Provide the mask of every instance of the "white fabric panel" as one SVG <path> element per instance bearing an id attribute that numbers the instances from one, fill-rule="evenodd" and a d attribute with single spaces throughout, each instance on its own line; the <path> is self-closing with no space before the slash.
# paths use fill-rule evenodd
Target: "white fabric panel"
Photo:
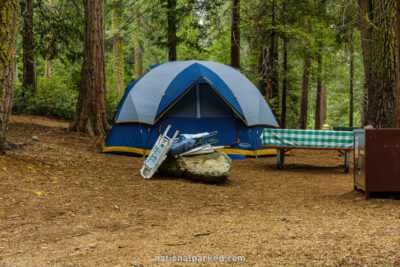
<path id="1" fill-rule="evenodd" d="M 144 75 L 132 89 L 129 94 L 125 102 L 117 118 L 117 122 L 140 121 L 140 122 L 153 123 L 155 119 L 156 113 L 163 94 L 175 77 L 186 68 L 196 62 L 193 61 L 177 61 L 175 62 L 170 62 L 162 64 L 152 70 L 148 73 Z M 132 113 L 132 109 L 137 112 Z"/>
<path id="2" fill-rule="evenodd" d="M 236 97 L 237 100 L 243 112 L 248 125 L 257 124 L 272 124 L 279 125 L 275 119 L 272 114 L 271 110 L 261 94 L 255 85 L 249 81 L 246 77 L 231 67 L 220 63 L 207 61 L 201 61 L 201 64 L 213 71 L 216 74 L 226 83 Z M 271 119 L 268 115 L 273 117 L 273 123 L 271 123 Z"/>
<path id="3" fill-rule="evenodd" d="M 149 123 L 154 123 L 157 111 L 165 91 L 178 74 L 191 65 L 197 63 L 209 69 L 217 75 L 224 81 L 236 98 L 243 112 L 246 121 L 248 125 L 259 124 L 267 124 L 278 125 L 271 110 L 256 86 L 249 81 L 246 77 L 236 70 L 229 66 L 217 62 L 201 61 L 176 61 L 162 64 L 152 70 L 141 78 L 135 85 L 129 93 L 117 117 L 117 122 L 124 122 L 137 121 Z"/>

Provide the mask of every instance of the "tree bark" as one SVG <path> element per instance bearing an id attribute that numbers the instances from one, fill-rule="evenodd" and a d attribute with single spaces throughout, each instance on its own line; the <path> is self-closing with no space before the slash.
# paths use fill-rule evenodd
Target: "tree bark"
<path id="1" fill-rule="evenodd" d="M 34 0 L 24 0 L 20 3 L 22 4 L 21 12 L 22 10 L 23 24 L 23 86 L 24 90 L 32 92 L 36 92 L 37 88 L 37 79 L 36 64 L 35 49 L 34 26 Z"/>
<path id="2" fill-rule="evenodd" d="M 284 129 L 285 127 L 286 129 L 286 113 L 287 109 L 286 105 L 287 93 L 287 44 L 288 40 L 285 36 L 283 39 L 283 76 L 282 85 L 281 104 L 281 112 L 280 127 Z"/>
<path id="3" fill-rule="evenodd" d="M 44 76 L 46 77 L 50 77 L 53 75 L 54 69 L 54 57 L 48 54 L 46 57 L 45 62 L 45 69 Z M 48 6 L 51 8 L 55 9 L 56 5 L 56 1 L 54 0 L 48 0 Z M 52 36 L 53 35 L 49 34 L 49 37 L 52 38 Z"/>
<path id="4" fill-rule="evenodd" d="M 267 70 L 268 76 L 267 82 L 266 97 L 267 101 L 275 97 L 279 97 L 278 74 L 277 68 L 278 58 L 278 54 L 276 32 L 275 28 L 276 26 L 275 5 L 275 1 L 272 1 L 271 14 L 271 24 L 272 28 L 270 34 L 270 42 L 268 58 L 268 66 Z"/>
<path id="5" fill-rule="evenodd" d="M 395 91 L 397 75 L 396 43 L 394 34 L 395 30 L 395 0 L 373 1 L 361 1 L 360 9 L 368 7 L 369 13 L 368 19 L 373 27 L 368 28 L 369 32 L 361 30 L 361 35 L 366 32 L 368 36 L 362 35 L 362 39 L 370 40 L 369 44 L 365 47 L 363 45 L 363 52 L 364 58 L 367 62 L 367 68 L 370 73 L 366 76 L 366 83 L 368 92 L 367 109 L 365 120 L 367 124 L 371 124 L 374 128 L 387 128 L 393 127 L 394 122 Z M 361 16 L 366 16 L 363 12 Z"/>
<path id="6" fill-rule="evenodd" d="M 232 66 L 239 69 L 240 67 L 240 0 L 233 0 L 232 9 L 232 15 L 231 36 L 231 66 Z"/>
<path id="7" fill-rule="evenodd" d="M 368 92 L 366 82 L 363 87 L 363 93 L 362 106 L 361 123 L 363 126 L 367 125 L 366 117 L 367 111 L 367 106 Z"/>
<path id="8" fill-rule="evenodd" d="M 372 0 L 358 0 L 359 11 L 360 15 L 359 23 L 361 36 L 361 45 L 363 57 L 364 71 L 365 80 L 364 87 L 363 101 L 362 120 L 362 125 L 368 125 L 366 120 L 368 91 L 367 85 L 371 80 L 371 70 L 370 66 L 371 58 L 370 59 L 371 34 L 372 28 L 369 22 L 373 19 L 373 15 Z"/>
<path id="9" fill-rule="evenodd" d="M 349 83 L 349 93 L 350 97 L 349 110 L 349 127 L 353 127 L 354 109 L 354 47 L 353 43 L 352 36 L 350 36 L 349 51 L 350 60 L 350 64 L 349 69 L 350 67 L 349 74 L 350 72 Z"/>
<path id="10" fill-rule="evenodd" d="M 315 118 L 315 130 L 320 130 L 323 122 L 322 123 L 321 114 L 321 104 L 322 78 L 322 57 L 320 53 L 317 56 L 317 62 L 318 66 L 317 75 L 317 90 L 316 99 Z"/>
<path id="11" fill-rule="evenodd" d="M 18 28 L 18 19 L 19 5 L 17 0 L 4 0 L 0 2 L 0 58 L 0 154 L 5 153 L 6 145 L 6 136 L 8 128 L 9 117 L 11 112 L 13 95 L 14 86 L 16 75 L 16 52 Z"/>
<path id="12" fill-rule="evenodd" d="M 176 0 L 167 0 L 167 21 L 168 25 L 167 38 L 167 45 L 168 51 L 169 61 L 176 61 L 177 59 L 177 45 L 176 26 L 177 22 L 176 15 Z"/>
<path id="13" fill-rule="evenodd" d="M 85 22 L 85 28 L 84 45 L 81 84 L 77 105 L 76 112 L 70 126 L 70 130 L 85 132 L 91 135 L 103 135 L 108 127 L 106 112 L 105 98 L 106 94 L 105 63 L 105 35 L 104 12 L 104 0 L 85 0 L 84 3 L 85 14 L 84 18 Z"/>
<path id="14" fill-rule="evenodd" d="M 395 116 L 395 126 L 396 128 L 400 128 L 400 0 L 396 0 L 396 28 L 397 50 L 397 78 L 396 91 L 395 95 L 396 95 Z"/>
<path id="15" fill-rule="evenodd" d="M 46 58 L 45 65 L 45 77 L 51 77 L 53 75 L 54 69 L 54 63 L 52 59 L 48 58 Z"/>
<path id="16" fill-rule="evenodd" d="M 120 30 L 122 24 L 123 16 L 123 4 L 122 0 L 112 0 L 113 6 L 112 18 L 113 40 L 113 79 L 118 92 L 121 94 L 123 93 L 125 88 L 124 83 L 124 64 L 123 43 L 123 39 L 121 35 Z"/>
<path id="17" fill-rule="evenodd" d="M 137 79 L 141 77 L 143 72 L 142 69 L 142 57 L 143 43 L 140 37 L 137 33 L 134 38 L 134 50 L 135 70 L 135 79 Z M 138 16 L 138 14 L 136 14 L 136 25 L 138 28 L 139 29 L 141 28 L 141 24 L 140 19 Z"/>
<path id="18" fill-rule="evenodd" d="M 323 81 L 322 83 L 321 90 L 321 123 L 322 125 L 326 122 L 327 118 L 327 98 L 326 85 Z"/>
<path id="19" fill-rule="evenodd" d="M 301 100 L 300 107 L 300 115 L 298 127 L 300 129 L 306 129 L 307 127 L 308 104 L 308 96 L 310 80 L 309 75 L 310 73 L 311 61 L 310 57 L 306 57 L 304 60 L 303 72 L 302 81 Z"/>
<path id="20" fill-rule="evenodd" d="M 258 63 L 257 67 L 258 69 L 258 86 L 261 93 L 266 98 L 268 102 L 269 100 L 267 96 L 267 87 L 268 73 L 267 54 L 268 56 L 267 49 L 263 47 L 261 47 L 260 50 L 258 57 Z"/>

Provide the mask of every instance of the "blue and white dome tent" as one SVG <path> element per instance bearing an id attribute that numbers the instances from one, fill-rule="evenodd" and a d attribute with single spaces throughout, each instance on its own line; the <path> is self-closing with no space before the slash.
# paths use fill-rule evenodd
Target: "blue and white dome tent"
<path id="1" fill-rule="evenodd" d="M 117 108 L 114 125 L 107 135 L 102 145 L 103 152 L 122 153 L 130 153 L 142 155 L 148 155 L 159 135 L 168 125 L 172 125 L 171 132 L 178 130 L 182 133 L 194 133 L 218 131 L 219 146 L 226 146 L 221 150 L 227 153 L 254 156 L 275 153 L 270 150 L 261 148 L 260 136 L 263 128 L 279 127 L 277 122 L 270 108 L 256 86 L 250 82 L 247 78 L 234 68 L 220 63 L 205 61 L 194 61 L 176 61 L 157 65 L 142 77 L 129 84 L 123 97 Z"/>

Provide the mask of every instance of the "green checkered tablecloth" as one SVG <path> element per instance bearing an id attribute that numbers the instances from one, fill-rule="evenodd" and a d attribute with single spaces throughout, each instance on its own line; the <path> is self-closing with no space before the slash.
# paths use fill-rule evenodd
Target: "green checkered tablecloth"
<path id="1" fill-rule="evenodd" d="M 347 131 L 335 131 L 327 130 L 329 131 L 319 130 L 306 130 L 284 129 L 272 129 L 268 128 L 263 130 L 261 137 L 262 145 L 267 146 L 295 147 L 325 148 L 329 148 L 348 149 L 353 148 L 353 132 Z"/>

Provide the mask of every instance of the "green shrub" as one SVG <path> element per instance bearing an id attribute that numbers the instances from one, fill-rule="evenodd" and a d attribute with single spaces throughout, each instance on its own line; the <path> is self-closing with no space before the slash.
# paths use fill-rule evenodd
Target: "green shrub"
<path id="1" fill-rule="evenodd" d="M 45 116 L 69 120 L 73 118 L 75 112 L 78 95 L 78 91 L 72 87 L 68 82 L 57 76 L 52 77 L 38 77 L 38 84 L 36 95 L 31 92 L 25 92 L 20 84 L 16 84 L 14 96 L 13 109 L 13 114 L 21 114 L 21 113 Z M 106 105 L 107 119 L 111 122 L 113 118 L 116 108 L 122 96 L 117 92 L 111 88 L 109 88 L 106 95 Z"/>
<path id="2" fill-rule="evenodd" d="M 40 115 L 70 120 L 73 116 L 75 111 L 78 92 L 75 90 L 69 88 L 61 81 L 62 79 L 56 76 L 51 77 L 38 77 L 38 82 L 37 93 L 25 92 L 19 83 L 15 88 L 13 107 L 13 112 L 17 114 L 22 113 L 26 113 L 36 115 Z"/>

